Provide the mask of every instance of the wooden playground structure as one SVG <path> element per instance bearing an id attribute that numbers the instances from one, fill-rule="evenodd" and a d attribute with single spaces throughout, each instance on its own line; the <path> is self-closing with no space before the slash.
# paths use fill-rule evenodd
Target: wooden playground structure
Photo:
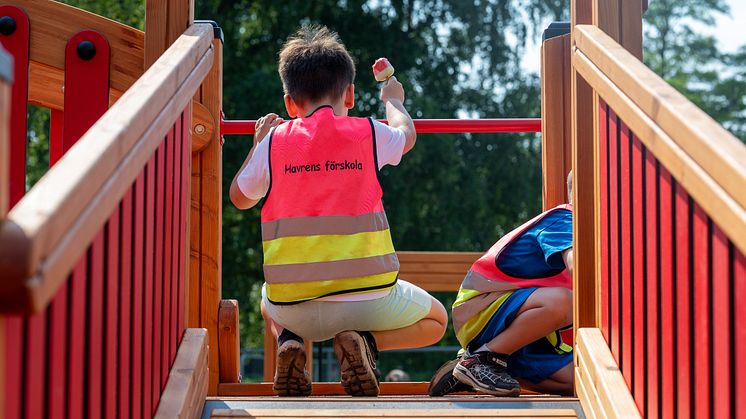
<path id="1" fill-rule="evenodd" d="M 746 417 L 746 285 L 746 146 L 642 64 L 642 16 L 647 6 L 642 0 L 571 0 L 571 21 L 566 32 L 551 33 L 542 46 L 542 120 L 416 120 L 417 132 L 542 132 L 544 208 L 566 201 L 565 176 L 574 170 L 574 302 L 576 398 L 529 394 L 508 399 L 471 395 L 428 399 L 426 383 L 383 383 L 378 399 L 348 398 L 338 383 L 314 383 L 314 397 L 303 399 L 272 398 L 275 341 L 265 335 L 265 383 L 240 383 L 238 301 L 221 299 L 222 135 L 252 133 L 252 122 L 225 121 L 222 115 L 222 32 L 215 22 L 195 21 L 190 0 L 147 0 L 145 32 L 66 5 L 48 0 L 11 0 L 0 9 L 0 163 L 0 418 L 197 417 L 638 417 L 663 418 Z M 400 252 L 401 276 L 429 291 L 455 291 L 478 253 Z M 25 190 L 27 104 L 50 108 L 50 171 L 32 188 Z"/>

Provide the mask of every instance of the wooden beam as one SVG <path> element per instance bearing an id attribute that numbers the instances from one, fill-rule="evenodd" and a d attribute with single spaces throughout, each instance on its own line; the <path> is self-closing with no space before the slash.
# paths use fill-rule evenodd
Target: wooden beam
<path id="1" fill-rule="evenodd" d="M 465 418 L 476 417 L 517 418 L 577 418 L 576 412 L 571 409 L 544 409 L 540 408 L 508 409 L 439 409 L 436 414 L 432 409 L 387 409 L 382 409 L 216 409 L 212 411 L 211 418 L 288 418 L 336 418 L 340 417 L 353 418 L 369 418 L 376 417 L 399 418 L 441 417 Z"/>
<path id="2" fill-rule="evenodd" d="M 274 396 L 272 389 L 272 381 L 260 383 L 241 383 L 237 384 L 225 383 L 220 383 L 219 388 L 218 395 L 222 397 L 257 397 Z M 382 382 L 380 385 L 381 396 L 418 396 L 427 395 L 429 382 Z M 342 386 L 339 382 L 313 382 L 313 396 L 335 396 L 346 395 Z M 533 395 L 538 393 L 526 390 L 522 390 L 521 397 Z M 474 392 L 461 392 L 456 394 L 478 394 Z"/>
<path id="3" fill-rule="evenodd" d="M 618 367 L 599 329 L 593 328 L 581 328 L 576 332 L 575 380 L 577 384 L 579 398 L 584 411 L 589 417 L 600 417 L 632 419 L 636 419 L 641 417 L 630 392 Z"/>
<path id="4" fill-rule="evenodd" d="M 240 383 L 240 334 L 238 300 L 222 300 L 220 304 L 219 313 L 219 349 L 220 383 Z"/>
<path id="5" fill-rule="evenodd" d="M 0 230 L 0 268 L 5 278 L 0 285 L 0 306 L 5 310 L 23 309 L 33 311 L 43 308 L 66 277 L 72 265 L 85 250 L 90 240 L 104 223 L 112 210 L 190 99 L 212 64 L 213 54 L 210 48 L 212 28 L 205 25 L 194 25 L 164 56 L 153 70 L 146 73 L 80 140 L 14 208 Z"/>
<path id="6" fill-rule="evenodd" d="M 207 355 L 208 351 L 207 342 L 207 331 L 203 329 L 186 329 L 175 359 L 169 374 L 168 380 L 161 396 L 155 418 L 161 419 L 174 418 L 200 418 L 206 397 Z"/>

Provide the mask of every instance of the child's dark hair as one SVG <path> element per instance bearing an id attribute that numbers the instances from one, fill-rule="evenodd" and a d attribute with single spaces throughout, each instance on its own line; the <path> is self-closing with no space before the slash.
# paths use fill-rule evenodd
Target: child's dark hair
<path id="1" fill-rule="evenodd" d="M 291 96 L 295 102 L 316 101 L 324 99 L 335 99 L 341 96 L 348 85 L 354 83 L 355 73 L 355 67 L 352 59 L 336 33 L 323 26 L 303 26 L 292 36 L 286 42 L 279 53 L 279 72 L 283 85 L 285 93 Z"/>

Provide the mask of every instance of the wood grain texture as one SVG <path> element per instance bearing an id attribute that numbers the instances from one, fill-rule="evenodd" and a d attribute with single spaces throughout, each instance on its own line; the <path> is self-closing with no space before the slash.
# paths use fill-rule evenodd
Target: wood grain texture
<path id="1" fill-rule="evenodd" d="M 559 418 L 577 418 L 576 411 L 569 409 L 536 409 L 446 409 L 438 410 L 436 415 L 432 409 L 316 409 L 310 410 L 298 409 L 216 409 L 212 411 L 211 418 L 302 418 L 306 417 L 317 418 L 336 418 L 340 417 L 355 418 L 386 417 L 391 418 L 408 418 L 431 417 L 435 416 L 440 417 L 466 418 L 475 417 L 518 418 L 540 418 L 544 417 Z"/>
<path id="2" fill-rule="evenodd" d="M 207 394 L 205 385 L 208 365 L 207 359 L 208 353 L 208 346 L 207 331 L 203 329 L 187 329 L 178 350 L 176 358 L 170 372 L 166 386 L 161 396 L 161 400 L 154 417 L 159 419 L 174 418 L 200 418 Z"/>
<path id="3" fill-rule="evenodd" d="M 239 315 L 238 300 L 222 300 L 220 304 L 219 313 L 219 347 L 220 383 L 236 383 L 240 382 L 240 338 Z"/>

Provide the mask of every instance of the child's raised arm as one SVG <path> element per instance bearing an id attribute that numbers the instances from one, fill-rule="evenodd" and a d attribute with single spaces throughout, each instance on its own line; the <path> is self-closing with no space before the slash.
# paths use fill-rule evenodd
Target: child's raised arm
<path id="1" fill-rule="evenodd" d="M 386 108 L 386 114 L 389 126 L 400 129 L 404 132 L 406 140 L 403 152 L 404 155 L 414 147 L 416 140 L 416 133 L 413 121 L 403 104 L 405 95 L 402 84 L 392 75 L 381 89 L 381 100 L 384 101 Z"/>

